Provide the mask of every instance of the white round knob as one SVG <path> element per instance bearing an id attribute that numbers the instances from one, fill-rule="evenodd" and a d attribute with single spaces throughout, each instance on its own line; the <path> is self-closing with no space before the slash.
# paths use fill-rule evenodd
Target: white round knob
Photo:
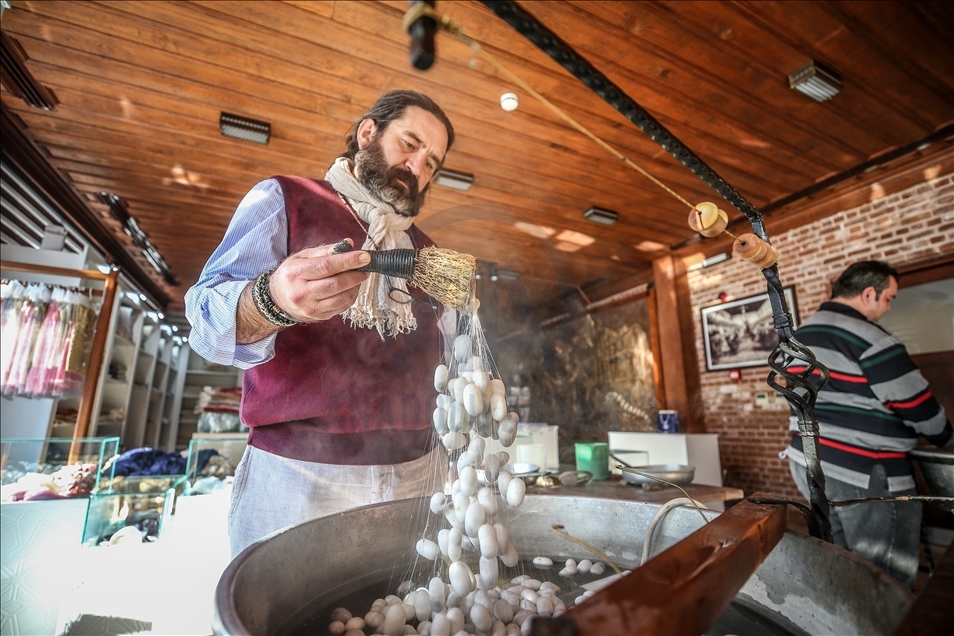
<path id="1" fill-rule="evenodd" d="M 504 93 L 500 98 L 500 102 L 501 108 L 505 111 L 510 112 L 517 109 L 518 105 L 518 96 L 514 93 Z"/>

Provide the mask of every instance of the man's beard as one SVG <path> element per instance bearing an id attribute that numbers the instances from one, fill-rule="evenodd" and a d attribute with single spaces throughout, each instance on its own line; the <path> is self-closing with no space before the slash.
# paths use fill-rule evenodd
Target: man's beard
<path id="1" fill-rule="evenodd" d="M 374 138 L 368 147 L 357 152 L 355 156 L 355 171 L 359 181 L 376 197 L 382 201 L 391 205 L 398 214 L 409 217 L 416 216 L 423 205 L 426 192 L 419 192 L 417 178 L 411 171 L 399 166 L 388 167 L 378 138 Z M 403 181 L 408 187 L 404 187 L 399 181 Z"/>

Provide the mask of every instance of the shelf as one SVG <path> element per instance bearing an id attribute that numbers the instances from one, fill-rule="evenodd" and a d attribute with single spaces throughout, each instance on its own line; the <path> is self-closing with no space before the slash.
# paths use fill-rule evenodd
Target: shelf
<path id="1" fill-rule="evenodd" d="M 135 348 L 135 344 L 129 339 L 116 333 L 113 337 L 113 346 L 116 347 L 131 348 Z"/>
<path id="2" fill-rule="evenodd" d="M 228 377 L 236 377 L 238 371 L 216 371 L 194 370 L 188 370 L 188 375 L 191 376 L 197 375 L 198 376 L 205 376 Z"/>
<path id="3" fill-rule="evenodd" d="M 213 433 L 193 433 L 192 438 L 195 439 L 246 439 L 248 435 L 248 431 L 241 432 Z"/>

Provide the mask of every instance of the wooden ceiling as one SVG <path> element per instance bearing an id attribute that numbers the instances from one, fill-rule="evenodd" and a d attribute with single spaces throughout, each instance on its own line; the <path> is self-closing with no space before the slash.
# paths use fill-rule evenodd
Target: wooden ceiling
<path id="1" fill-rule="evenodd" d="M 342 148 L 345 131 L 385 89 L 419 89 L 443 105 L 459 137 L 446 167 L 476 175 L 467 193 L 434 186 L 418 223 L 442 246 L 474 254 L 483 264 L 517 272 L 529 305 L 538 305 L 578 286 L 586 290 L 649 279 L 652 259 L 694 237 L 686 222 L 688 208 L 566 124 L 450 35 L 438 35 L 436 65 L 424 72 L 411 68 L 402 21 L 407 2 L 226 2 L 62 2 L 14 0 L 2 19 L 2 31 L 16 39 L 28 57 L 27 67 L 60 101 L 53 113 L 30 107 L 4 89 L 2 99 L 109 229 L 130 244 L 95 193 L 106 190 L 120 196 L 182 285 L 164 287 L 175 310 L 221 237 L 238 202 L 254 183 L 277 173 L 321 177 Z M 573 2 L 519 3 L 663 123 L 757 207 L 776 202 L 932 134 L 954 121 L 954 12 L 947 3 L 924 2 Z M 719 200 L 709 188 L 586 87 L 477 1 L 436 3 L 497 60 L 578 121 L 690 201 Z M 815 59 L 843 77 L 843 92 L 822 105 L 788 88 L 787 76 Z M 223 137 L 217 123 L 223 111 L 271 123 L 271 141 L 265 146 Z M 619 212 L 619 221 L 609 228 L 586 221 L 582 212 L 593 205 Z M 504 113 L 498 101 L 504 91 L 519 94 L 520 109 Z M 720 200 L 733 220 L 742 216 Z"/>

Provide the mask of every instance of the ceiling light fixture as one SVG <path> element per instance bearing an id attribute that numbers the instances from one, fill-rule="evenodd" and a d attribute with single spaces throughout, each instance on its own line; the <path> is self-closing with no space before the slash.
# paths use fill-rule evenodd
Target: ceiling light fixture
<path id="1" fill-rule="evenodd" d="M 268 144 L 270 136 L 270 123 L 223 112 L 220 115 L 220 132 L 225 136 L 261 144 Z"/>
<path id="2" fill-rule="evenodd" d="M 515 93 L 509 92 L 501 95 L 500 100 L 500 105 L 503 110 L 507 112 L 511 112 L 517 109 L 519 104 L 518 96 Z"/>
<path id="3" fill-rule="evenodd" d="M 455 171 L 450 169 L 442 168 L 437 174 L 434 181 L 436 185 L 462 191 L 468 191 L 473 184 L 475 179 L 473 174 Z"/>
<path id="4" fill-rule="evenodd" d="M 585 218 L 593 222 L 605 225 L 613 225 L 618 219 L 618 213 L 613 211 L 602 209 L 595 207 L 591 207 L 583 213 Z"/>
<path id="5" fill-rule="evenodd" d="M 172 286 L 178 286 L 179 282 L 175 277 L 155 246 L 149 241 L 145 232 L 140 228 L 136 219 L 129 214 L 127 203 L 118 195 L 108 192 L 98 192 L 96 197 L 108 207 L 113 216 L 121 223 L 125 232 L 140 249 L 147 260 L 161 275 L 166 283 Z M 145 294 L 141 297 L 146 300 Z"/>
<path id="6" fill-rule="evenodd" d="M 789 75 L 789 83 L 791 88 L 800 92 L 814 100 L 821 103 L 830 99 L 840 92 L 842 85 L 841 79 L 832 71 L 815 62 L 811 61 L 807 66 L 793 74 Z"/>

